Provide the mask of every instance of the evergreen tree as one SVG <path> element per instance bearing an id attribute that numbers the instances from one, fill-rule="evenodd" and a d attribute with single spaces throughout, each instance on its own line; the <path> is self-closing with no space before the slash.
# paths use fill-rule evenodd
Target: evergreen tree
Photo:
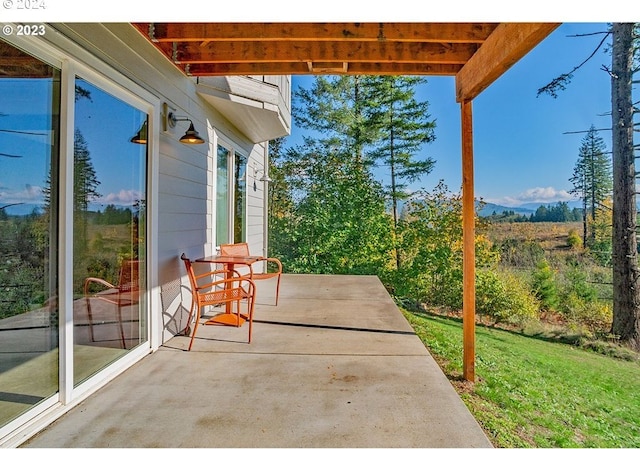
<path id="1" fill-rule="evenodd" d="M 93 165 L 87 143 L 79 130 L 76 130 L 74 137 L 74 184 L 73 197 L 75 229 L 74 236 L 74 241 L 77 251 L 81 252 L 87 249 L 87 213 L 90 202 L 94 199 L 100 197 L 97 188 L 100 184 Z"/>
<path id="2" fill-rule="evenodd" d="M 583 240 L 585 247 L 593 243 L 595 238 L 594 229 L 588 230 L 588 215 L 595 221 L 598 210 L 606 199 L 610 197 L 612 190 L 612 182 L 611 161 L 606 151 L 606 145 L 592 124 L 583 140 L 579 152 L 578 159 L 574 168 L 573 174 L 570 180 L 574 186 L 570 193 L 576 194 L 583 202 Z"/>
<path id="3" fill-rule="evenodd" d="M 363 80 L 371 77 L 363 76 L 316 76 L 310 89 L 299 87 L 295 94 L 295 100 L 292 110 L 292 115 L 301 128 L 318 132 L 320 136 L 319 140 L 323 141 L 328 147 L 349 148 L 352 157 L 361 162 L 363 161 L 365 146 L 375 141 L 377 130 L 366 125 L 364 115 Z"/>
<path id="4" fill-rule="evenodd" d="M 428 102 L 417 102 L 415 88 L 427 82 L 425 78 L 413 76 L 377 76 L 364 79 L 367 106 L 366 111 L 368 128 L 381 130 L 373 151 L 367 155 L 374 164 L 385 167 L 388 171 L 389 183 L 386 187 L 387 198 L 391 201 L 394 224 L 394 233 L 396 233 L 399 219 L 398 208 L 401 201 L 407 200 L 410 196 L 407 191 L 408 183 L 416 181 L 433 169 L 435 162 L 431 157 L 418 157 L 425 144 L 435 140 L 435 121 L 429 121 Z M 400 253 L 396 250 L 396 269 L 401 265 Z"/>
<path id="5" fill-rule="evenodd" d="M 637 105 L 634 105 L 632 92 L 633 76 L 640 68 L 640 23 L 613 23 L 612 28 L 612 75 L 611 79 L 612 101 L 612 143 L 614 182 L 612 223 L 613 221 L 613 256 L 612 260 L 614 300 L 612 333 L 620 337 L 620 340 L 636 350 L 640 350 L 640 268 L 638 264 L 637 231 L 636 177 L 634 135 L 634 113 L 638 112 Z"/>

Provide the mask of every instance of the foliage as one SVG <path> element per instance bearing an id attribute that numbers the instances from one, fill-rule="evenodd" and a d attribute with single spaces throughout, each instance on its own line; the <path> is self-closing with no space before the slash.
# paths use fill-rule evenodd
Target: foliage
<path id="1" fill-rule="evenodd" d="M 400 239 L 399 246 L 402 256 L 403 262 L 397 273 L 397 277 L 394 294 L 401 297 L 412 297 L 418 302 L 425 301 L 431 304 L 446 306 L 458 311 L 462 305 L 462 203 L 460 194 L 449 193 L 447 186 L 441 181 L 432 192 L 420 191 L 407 206 L 406 218 L 400 223 L 399 230 Z M 492 249 L 490 243 L 481 232 L 476 237 L 476 264 L 480 267 L 496 263 L 498 255 Z"/>
<path id="2" fill-rule="evenodd" d="M 0 221 L 0 252 L 3 256 L 0 265 L 0 319 L 26 312 L 35 304 L 41 304 L 46 300 L 47 274 L 45 267 L 49 255 L 47 249 L 48 235 L 39 235 L 40 223 L 42 217 L 36 214 L 25 216 L 13 216 L 5 215 Z"/>
<path id="3" fill-rule="evenodd" d="M 299 127 L 318 132 L 325 144 L 351 151 L 353 157 L 359 160 L 363 160 L 365 146 L 374 142 L 378 138 L 377 129 L 365 125 L 364 108 L 364 100 L 362 90 L 362 83 L 369 77 L 363 76 L 316 76 L 310 90 L 300 86 L 295 93 L 292 108 L 292 115 Z"/>
<path id="4" fill-rule="evenodd" d="M 500 254 L 500 259 L 503 265 L 513 267 L 529 267 L 537 265 L 538 262 L 544 258 L 544 250 L 539 242 L 529 239 L 524 239 L 513 237 L 508 237 L 500 242 L 496 242 L 496 248 Z"/>
<path id="5" fill-rule="evenodd" d="M 100 184 L 93 165 L 87 143 L 80 131 L 76 129 L 74 137 L 74 212 L 87 212 L 89 204 L 92 200 L 99 197 L 99 193 L 97 192 L 97 188 Z"/>
<path id="6" fill-rule="evenodd" d="M 602 207 L 603 202 L 610 197 L 613 186 L 610 158 L 606 152 L 606 145 L 592 124 L 582 142 L 574 169 L 573 174 L 570 179 L 574 188 L 569 192 L 577 195 L 583 201 L 583 221 L 585 222 L 583 240 L 588 248 L 595 244 L 595 231 L 592 227 L 590 234 L 588 230 L 589 226 L 587 220 L 589 215 L 594 222 L 598 212 Z"/>
<path id="7" fill-rule="evenodd" d="M 466 405 L 483 428 L 495 447 L 640 447 L 640 382 L 638 361 L 618 360 L 568 345 L 525 336 L 498 329 L 480 326 L 476 328 L 477 383 L 470 384 L 459 381 L 462 364 L 462 325 L 456 320 L 403 311 L 404 315 L 457 389 Z"/>
<path id="8" fill-rule="evenodd" d="M 129 208 L 116 207 L 115 205 L 107 205 L 103 211 L 99 211 L 95 213 L 94 223 L 99 224 L 114 225 L 119 224 L 127 224 L 131 222 L 133 217 L 133 211 Z"/>
<path id="9" fill-rule="evenodd" d="M 543 309 L 548 310 L 556 310 L 558 305 L 558 298 L 557 289 L 555 281 L 555 275 L 547 260 L 542 258 L 538 263 L 532 277 L 533 278 L 532 285 L 533 292 L 540 302 Z"/>
<path id="10" fill-rule="evenodd" d="M 582 238 L 578 235 L 577 231 L 573 229 L 570 229 L 568 235 L 567 239 L 567 243 L 571 249 L 576 249 L 580 247 L 583 246 L 583 242 Z"/>
<path id="11" fill-rule="evenodd" d="M 602 202 L 601 207 L 597 209 L 595 215 L 588 220 L 588 224 L 592 231 L 592 237 L 589 246 L 589 251 L 597 262 L 604 266 L 611 266 L 612 258 L 612 227 L 613 205 L 611 199 L 609 198 Z"/>
<path id="12" fill-rule="evenodd" d="M 389 183 L 386 187 L 386 193 L 392 204 L 394 223 L 398 223 L 398 202 L 408 198 L 407 183 L 419 180 L 431 171 L 436 161 L 429 157 L 418 159 L 418 155 L 422 150 L 423 145 L 432 142 L 435 138 L 435 121 L 429 121 L 428 102 L 415 100 L 415 87 L 426 83 L 426 78 L 413 76 L 373 76 L 364 78 L 363 86 L 365 124 L 367 128 L 377 130 L 378 136 L 373 143 L 374 149 L 368 152 L 367 157 L 376 165 L 384 167 L 388 171 Z"/>
<path id="13" fill-rule="evenodd" d="M 494 325 L 499 323 L 520 324 L 529 320 L 538 318 L 539 310 L 539 303 L 526 284 L 517 276 L 507 271 L 497 271 L 485 269 L 476 271 L 476 309 L 477 313 L 490 319 Z"/>
<path id="14" fill-rule="evenodd" d="M 603 301 L 598 299 L 588 300 L 581 298 L 574 290 L 568 294 L 565 300 L 563 306 L 564 315 L 572 326 L 584 327 L 589 333 L 589 337 L 606 335 L 610 332 L 613 315 L 612 305 L 610 301 Z"/>
<path id="15" fill-rule="evenodd" d="M 570 210 L 566 202 L 559 202 L 555 205 L 541 205 L 536 209 L 535 213 L 531 216 L 529 221 L 534 222 L 565 222 L 576 221 L 580 219 L 579 217 L 581 213 L 578 209 Z"/>
<path id="16" fill-rule="evenodd" d="M 278 254 L 289 271 L 313 273 L 343 273 L 376 274 L 385 269 L 391 256 L 391 220 L 385 209 L 381 186 L 373 178 L 367 167 L 339 151 L 328 151 L 316 144 L 301 151 L 291 150 L 281 168 L 287 170 L 286 179 L 293 191 L 286 217 L 289 221 L 286 233 L 281 232 L 275 245 L 278 250 Z M 281 253 L 284 248 L 287 252 Z"/>
<path id="17" fill-rule="evenodd" d="M 586 272 L 579 266 L 567 266 L 563 273 L 564 280 L 561 292 L 563 297 L 568 297 L 572 294 L 574 294 L 580 299 L 584 301 L 594 301 L 598 299 L 597 291 L 595 289 L 588 281 Z M 560 307 L 562 311 L 562 303 Z"/>

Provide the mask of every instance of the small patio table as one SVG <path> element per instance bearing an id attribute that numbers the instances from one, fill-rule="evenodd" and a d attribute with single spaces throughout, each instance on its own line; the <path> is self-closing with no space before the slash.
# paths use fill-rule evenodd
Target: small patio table
<path id="1" fill-rule="evenodd" d="M 250 267 L 254 263 L 262 259 L 260 256 L 247 256 L 221 255 L 217 254 L 196 259 L 194 262 L 197 263 L 222 264 L 225 270 L 228 270 L 226 277 L 232 276 L 230 272 L 234 270 L 236 264 L 242 265 L 246 265 Z M 239 327 L 245 323 L 241 313 L 240 322 L 238 322 L 238 316 L 232 312 L 230 303 L 226 303 L 225 309 L 225 313 L 216 315 L 205 322 L 204 325 L 213 324 L 218 324 Z"/>

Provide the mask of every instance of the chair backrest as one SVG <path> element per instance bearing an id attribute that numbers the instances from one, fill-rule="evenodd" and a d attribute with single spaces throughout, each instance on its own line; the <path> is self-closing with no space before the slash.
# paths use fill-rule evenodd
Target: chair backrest
<path id="1" fill-rule="evenodd" d="M 248 244 L 249 243 L 243 242 L 242 243 L 226 244 L 220 244 L 220 251 L 221 255 L 234 256 L 250 256 Z"/>
<path id="2" fill-rule="evenodd" d="M 129 292 L 138 291 L 140 287 L 139 284 L 139 260 L 126 259 L 122 261 L 120 269 L 118 286 L 117 286 L 120 292 Z"/>

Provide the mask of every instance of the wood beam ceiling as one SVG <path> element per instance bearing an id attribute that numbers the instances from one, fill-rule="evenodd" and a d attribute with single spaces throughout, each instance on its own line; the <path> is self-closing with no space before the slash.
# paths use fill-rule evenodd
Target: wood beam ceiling
<path id="1" fill-rule="evenodd" d="M 133 23 L 135 27 L 162 53 L 189 76 L 211 76 L 287 74 L 291 75 L 310 74 L 444 75 L 456 76 L 456 92 L 458 102 L 472 99 L 555 29 L 559 24 L 545 23 L 246 23 Z"/>
<path id="2" fill-rule="evenodd" d="M 232 23 L 137 23 L 133 25 L 164 54 L 190 76 L 222 75 L 275 74 L 362 74 L 373 73 L 389 75 L 407 74 L 434 75 L 455 75 L 499 24 L 493 23 Z"/>

